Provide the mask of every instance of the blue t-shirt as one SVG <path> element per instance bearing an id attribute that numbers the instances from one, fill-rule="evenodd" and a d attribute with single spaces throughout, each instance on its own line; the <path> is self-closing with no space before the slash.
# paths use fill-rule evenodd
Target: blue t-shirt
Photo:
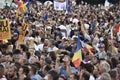
<path id="1" fill-rule="evenodd" d="M 64 75 L 65 78 L 69 78 L 69 76 L 67 72 L 63 66 L 61 66 L 59 67 L 60 73 L 60 75 Z M 73 73 L 77 73 L 77 71 L 74 67 L 70 67 L 71 72 Z"/>
<path id="2" fill-rule="evenodd" d="M 37 74 L 33 76 L 32 75 L 31 80 L 40 80 L 41 78 L 42 77 L 38 74 Z"/>

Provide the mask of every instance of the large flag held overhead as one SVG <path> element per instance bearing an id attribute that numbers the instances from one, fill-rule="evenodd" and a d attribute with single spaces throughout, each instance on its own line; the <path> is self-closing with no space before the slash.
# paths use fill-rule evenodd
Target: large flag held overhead
<path id="1" fill-rule="evenodd" d="M 29 8 L 30 6 L 30 0 L 14 0 L 14 4 L 15 2 L 18 6 L 18 8 L 24 4 L 27 3 L 26 7 Z"/>
<path id="2" fill-rule="evenodd" d="M 80 34 L 78 34 L 77 46 L 76 51 L 74 54 L 73 59 L 72 57 L 72 61 L 74 65 L 74 66 L 78 68 L 80 66 L 82 59 L 81 46 Z"/>
<path id="3" fill-rule="evenodd" d="M 27 6 L 26 8 L 27 3 L 23 4 L 22 4 L 19 6 L 17 12 L 18 10 L 18 14 L 23 14 L 27 12 Z"/>
<path id="4" fill-rule="evenodd" d="M 18 7 L 16 15 L 19 19 L 22 19 L 23 18 L 25 13 L 27 13 L 28 9 L 27 6 L 28 2 L 25 2 L 25 3 L 21 1 L 16 2 L 18 3 Z"/>

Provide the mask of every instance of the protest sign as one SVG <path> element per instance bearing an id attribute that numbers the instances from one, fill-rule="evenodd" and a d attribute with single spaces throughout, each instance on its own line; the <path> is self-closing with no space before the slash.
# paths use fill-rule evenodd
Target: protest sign
<path id="1" fill-rule="evenodd" d="M 5 20 L 0 20 L 0 40 L 12 39 L 11 38 L 11 34 L 10 25 L 8 20 L 4 19 Z"/>
<path id="2" fill-rule="evenodd" d="M 23 22 L 22 27 L 19 31 L 19 35 L 18 44 L 22 44 L 24 39 L 27 27 L 28 27 L 26 23 L 24 23 Z"/>
<path id="3" fill-rule="evenodd" d="M 54 10 L 58 10 L 61 11 L 66 10 L 66 1 L 64 2 L 54 1 Z"/>
<path id="4" fill-rule="evenodd" d="M 28 50 L 32 56 L 35 51 L 34 40 L 34 38 L 30 37 L 29 40 L 29 44 L 28 48 L 29 48 Z"/>

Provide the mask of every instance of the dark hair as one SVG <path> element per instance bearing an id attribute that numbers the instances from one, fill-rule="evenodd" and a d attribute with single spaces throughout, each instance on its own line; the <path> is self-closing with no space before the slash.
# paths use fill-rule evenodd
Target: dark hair
<path id="1" fill-rule="evenodd" d="M 12 44 L 13 43 L 9 42 L 5 44 L 7 44 L 7 46 L 12 45 Z"/>
<path id="2" fill-rule="evenodd" d="M 61 78 L 65 80 L 68 80 L 63 76 L 62 75 L 58 77 Z"/>
<path id="3" fill-rule="evenodd" d="M 4 55 L 8 56 L 6 55 L 10 55 L 12 58 L 13 54 L 12 52 L 8 52 Z"/>
<path id="4" fill-rule="evenodd" d="M 36 55 L 40 61 L 40 59 L 41 53 L 39 51 L 35 51 L 34 55 L 35 53 L 35 57 Z"/>
<path id="5" fill-rule="evenodd" d="M 59 76 L 57 72 L 55 70 L 51 70 L 47 73 L 50 74 L 53 79 L 54 80 L 58 80 Z"/>
<path id="6" fill-rule="evenodd" d="M 78 75 L 73 73 L 72 75 L 74 75 L 74 79 L 79 80 L 79 76 Z"/>
<path id="7" fill-rule="evenodd" d="M 32 70 L 33 74 L 36 74 L 37 70 L 37 68 L 33 65 L 31 65 L 31 72 Z"/>
<path id="8" fill-rule="evenodd" d="M 37 36 L 39 36 L 39 32 L 38 31 L 34 34 Z"/>
<path id="9" fill-rule="evenodd" d="M 85 68 L 89 73 L 93 73 L 94 67 L 92 64 L 88 63 L 86 65 L 85 63 Z"/>
<path id="10" fill-rule="evenodd" d="M 49 53 L 50 56 L 53 62 L 54 61 L 55 63 L 56 57 L 55 51 L 54 53 L 53 51 Z"/>
<path id="11" fill-rule="evenodd" d="M 69 53 L 65 51 L 63 51 L 59 54 L 68 55 L 69 55 Z"/>
<path id="12" fill-rule="evenodd" d="M 26 77 L 26 78 L 23 79 L 25 80 L 31 80 L 31 78 L 30 77 Z"/>
<path id="13" fill-rule="evenodd" d="M 112 66 L 113 68 L 117 67 L 118 62 L 115 58 L 111 58 Z"/>
<path id="14" fill-rule="evenodd" d="M 1 44 L 1 46 L 0 47 L 6 49 L 7 49 L 7 44 Z"/>
<path id="15" fill-rule="evenodd" d="M 47 65 L 46 64 L 45 69 L 47 72 L 51 70 L 53 68 L 49 65 Z"/>
<path id="16" fill-rule="evenodd" d="M 58 38 L 62 39 L 62 36 L 60 35 L 56 35 L 56 37 L 60 37 Z"/>
<path id="17" fill-rule="evenodd" d="M 44 44 L 43 47 L 48 46 L 48 44 Z"/>
<path id="18" fill-rule="evenodd" d="M 45 59 L 45 63 L 50 65 L 51 63 L 51 59 L 47 57 Z"/>
<path id="19" fill-rule="evenodd" d="M 29 34 L 28 33 L 30 32 L 26 31 L 25 36 Z"/>
<path id="20" fill-rule="evenodd" d="M 27 76 L 29 72 L 29 68 L 26 66 L 22 66 L 23 70 L 23 74 L 24 72 L 26 76 Z"/>
<path id="21" fill-rule="evenodd" d="M 55 43 L 54 39 L 49 39 L 49 42 L 53 44 L 51 45 L 55 45 Z"/>
<path id="22" fill-rule="evenodd" d="M 15 54 L 21 54 L 21 53 L 19 49 L 15 49 L 13 52 L 13 56 Z"/>
<path id="23" fill-rule="evenodd" d="M 45 38 L 41 38 L 41 42 L 43 42 L 44 44 Z"/>
<path id="24" fill-rule="evenodd" d="M 60 28 L 55 29 L 59 31 L 60 31 Z"/>
<path id="25" fill-rule="evenodd" d="M 84 79 L 85 80 L 89 80 L 90 76 L 90 74 L 86 72 L 85 71 L 82 75 L 82 76 Z"/>
<path id="26" fill-rule="evenodd" d="M 114 70 L 110 70 L 112 71 L 109 71 L 109 73 L 111 77 L 112 78 L 116 78 L 117 74 L 118 73 Z"/>
<path id="27" fill-rule="evenodd" d="M 0 76 L 2 76 L 4 72 L 4 67 L 1 63 L 0 65 Z"/>
<path id="28" fill-rule="evenodd" d="M 31 52 L 26 52 L 27 59 L 29 59 L 31 54 L 29 53 Z"/>
<path id="29" fill-rule="evenodd" d="M 21 66 L 21 64 L 17 62 L 15 62 L 16 70 L 18 71 Z"/>
<path id="30" fill-rule="evenodd" d="M 33 65 L 39 70 L 41 67 L 40 63 L 38 62 L 33 63 Z"/>
<path id="31" fill-rule="evenodd" d="M 26 45 L 22 44 L 20 44 L 20 48 L 21 47 L 23 51 L 27 51 L 27 49 Z"/>
<path id="32" fill-rule="evenodd" d="M 4 56 L 5 53 L 6 54 L 7 45 L 5 44 L 1 44 L 0 46 L 0 50 Z"/>

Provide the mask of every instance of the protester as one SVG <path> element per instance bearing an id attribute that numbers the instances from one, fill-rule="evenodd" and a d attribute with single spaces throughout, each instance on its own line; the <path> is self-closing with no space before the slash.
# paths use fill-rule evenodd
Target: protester
<path id="1" fill-rule="evenodd" d="M 0 39 L 0 80 L 120 80 L 120 23 L 120 4 L 113 4 L 112 6 L 106 7 L 102 4 L 98 5 L 84 4 L 83 3 L 78 5 L 72 4 L 70 5 L 71 11 L 64 11 L 54 10 L 53 4 L 47 5 L 47 6 L 37 0 L 28 2 L 30 5 L 27 11 L 22 10 L 18 14 L 18 7 L 12 6 L 5 8 L 0 9 L 0 20 L 5 20 L 5 19 L 9 20 L 11 33 L 11 39 L 3 40 Z"/>
<path id="2" fill-rule="evenodd" d="M 0 65 L 0 80 L 7 80 L 4 74 L 4 67 L 1 63 Z"/>

